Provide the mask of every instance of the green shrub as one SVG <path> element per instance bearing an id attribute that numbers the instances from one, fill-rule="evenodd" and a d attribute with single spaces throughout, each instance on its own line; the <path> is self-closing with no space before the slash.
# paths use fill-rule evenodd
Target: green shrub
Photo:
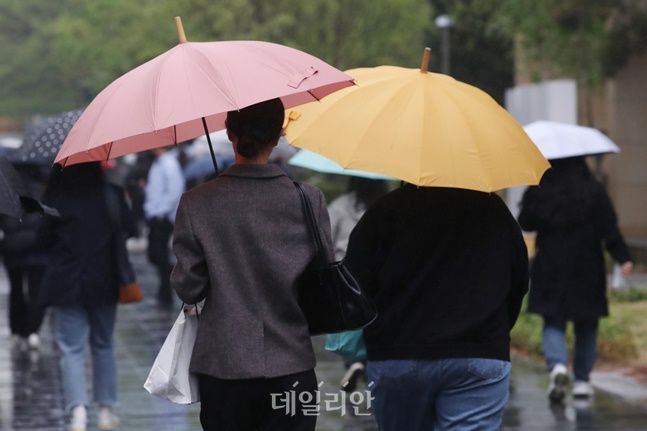
<path id="1" fill-rule="evenodd" d="M 525 353 L 538 356 L 542 355 L 541 339 L 543 323 L 542 318 L 537 315 L 528 313 L 526 310 L 526 304 L 524 303 L 523 309 L 511 333 L 511 346 Z"/>
<path id="2" fill-rule="evenodd" d="M 647 289 L 643 288 L 633 287 L 618 289 L 610 289 L 608 296 L 610 301 L 613 302 L 623 303 L 626 302 L 632 302 L 647 301 Z"/>
<path id="3" fill-rule="evenodd" d="M 629 326 L 622 321 L 612 317 L 601 319 L 598 334 L 598 357 L 602 360 L 614 362 L 623 362 L 638 358 L 638 351 L 633 334 Z"/>

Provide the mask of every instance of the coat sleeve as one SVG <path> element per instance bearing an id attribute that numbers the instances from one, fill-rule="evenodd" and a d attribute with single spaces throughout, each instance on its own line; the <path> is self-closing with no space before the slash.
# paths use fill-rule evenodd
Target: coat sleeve
<path id="1" fill-rule="evenodd" d="M 528 291 L 529 283 L 529 268 L 527 248 L 521 232 L 518 225 L 511 219 L 512 228 L 511 231 L 512 252 L 511 289 L 507 297 L 508 318 L 510 329 L 514 327 L 520 313 L 523 299 Z"/>
<path id="2" fill-rule="evenodd" d="M 171 284 L 180 299 L 187 304 L 194 304 L 205 298 L 209 287 L 209 275 L 203 250 L 196 238 L 193 231 L 190 215 L 189 202 L 185 194 L 180 203 L 177 214 L 173 237 L 173 248 L 177 261 L 171 273 Z"/>
<path id="3" fill-rule="evenodd" d="M 618 224 L 617 217 L 610 199 L 605 190 L 602 187 L 599 192 L 600 196 L 599 201 L 601 206 L 600 211 L 603 240 L 608 251 L 617 263 L 621 264 L 632 260 L 629 251 L 629 250 L 619 229 Z"/>
<path id="4" fill-rule="evenodd" d="M 356 278 L 366 293 L 371 297 L 375 296 L 377 289 L 377 275 L 382 262 L 380 258 L 381 242 L 380 223 L 383 216 L 376 207 L 368 209 L 355 227 L 351 233 L 345 258 L 344 260 L 347 267 Z"/>
<path id="5" fill-rule="evenodd" d="M 44 215 L 43 218 L 36 231 L 36 239 L 45 251 L 53 248 L 57 240 L 57 231 L 59 226 L 63 221 L 63 215 L 57 217 L 49 215 Z"/>
<path id="6" fill-rule="evenodd" d="M 121 225 L 122 230 L 129 238 L 138 236 L 139 232 L 135 221 L 131 207 L 129 203 L 126 198 L 126 194 L 124 188 L 112 185 L 113 189 L 118 197 L 119 209 L 119 214 Z"/>
<path id="7" fill-rule="evenodd" d="M 539 220 L 537 214 L 538 214 L 537 201 L 536 197 L 539 191 L 537 186 L 530 186 L 524 193 L 521 203 L 521 209 L 518 218 L 518 222 L 522 229 L 529 232 L 538 230 Z"/>

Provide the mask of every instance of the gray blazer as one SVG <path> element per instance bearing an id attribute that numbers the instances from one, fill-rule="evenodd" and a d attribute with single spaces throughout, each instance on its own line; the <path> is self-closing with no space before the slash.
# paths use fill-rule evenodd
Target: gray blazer
<path id="1" fill-rule="evenodd" d="M 182 197 L 176 217 L 173 246 L 177 261 L 171 276 L 171 283 L 181 300 L 189 305 L 205 299 L 190 367 L 191 371 L 225 379 L 237 379 L 281 376 L 315 368 L 315 358 L 305 317 L 297 301 L 297 281 L 315 257 L 314 244 L 308 232 L 298 193 L 291 179 L 276 165 L 233 165 L 219 177 L 185 193 Z M 324 196 L 318 189 L 304 185 L 318 216 L 322 235 L 331 254 L 330 225 Z"/>

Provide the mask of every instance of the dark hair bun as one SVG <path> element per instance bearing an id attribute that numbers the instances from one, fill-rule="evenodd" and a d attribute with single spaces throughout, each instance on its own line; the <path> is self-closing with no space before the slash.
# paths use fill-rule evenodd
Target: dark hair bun
<path id="1" fill-rule="evenodd" d="M 226 128 L 238 138 L 237 148 L 236 149 L 238 153 L 247 158 L 253 158 L 269 146 L 272 146 L 279 137 L 282 129 L 284 118 L 284 107 L 280 99 L 276 98 L 246 107 L 238 111 L 231 111 L 227 113 Z"/>

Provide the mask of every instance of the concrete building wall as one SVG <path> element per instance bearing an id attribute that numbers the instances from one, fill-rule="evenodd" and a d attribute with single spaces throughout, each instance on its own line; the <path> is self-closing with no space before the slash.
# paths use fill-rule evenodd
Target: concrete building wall
<path id="1" fill-rule="evenodd" d="M 629 62 L 606 87 L 606 106 L 604 110 L 609 136 L 621 147 L 621 154 L 608 156 L 604 166 L 608 173 L 608 181 L 609 191 L 618 213 L 622 230 L 628 237 L 647 238 L 647 52 L 632 58 Z"/>
<path id="2" fill-rule="evenodd" d="M 536 83 L 521 83 L 507 90 L 505 96 L 505 107 L 517 120 L 521 125 L 525 126 L 535 121 L 542 120 L 555 121 L 572 124 L 577 124 L 578 116 L 577 85 L 574 80 L 564 79 L 560 80 L 547 80 Z M 522 197 L 527 187 L 514 187 L 506 189 L 505 200 L 512 214 L 516 217 L 519 211 Z"/>

